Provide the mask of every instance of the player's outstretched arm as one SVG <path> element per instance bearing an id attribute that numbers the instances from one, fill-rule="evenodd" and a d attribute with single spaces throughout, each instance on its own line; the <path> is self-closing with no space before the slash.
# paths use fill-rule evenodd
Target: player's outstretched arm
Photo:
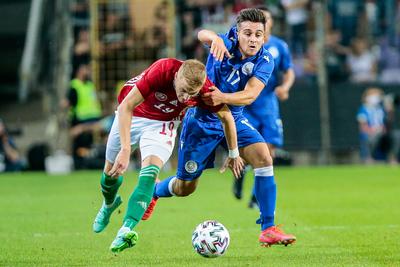
<path id="1" fill-rule="evenodd" d="M 227 105 L 225 105 L 216 113 L 223 125 L 224 131 L 228 146 L 229 151 L 229 155 L 227 159 L 222 167 L 220 171 L 223 172 L 225 171 L 226 167 L 229 167 L 232 171 L 236 178 L 240 177 L 240 175 L 244 167 L 244 163 L 239 154 L 237 139 L 237 132 L 235 122 L 233 117 Z"/>
<path id="2" fill-rule="evenodd" d="M 282 79 L 282 84 L 276 87 L 275 89 L 275 93 L 279 99 L 280 101 L 284 101 L 288 99 L 289 97 L 289 92 L 291 88 L 294 83 L 295 79 L 295 74 L 293 68 L 290 68 L 284 72 Z"/>
<path id="3" fill-rule="evenodd" d="M 132 114 L 133 109 L 145 100 L 142 95 L 136 86 L 135 86 L 124 99 L 118 108 L 117 113 L 118 114 L 119 130 L 121 147 L 120 151 L 117 156 L 112 168 L 109 173 L 110 176 L 117 177 L 124 173 L 128 167 L 130 156 L 131 151 L 130 138 L 130 133 Z"/>
<path id="4" fill-rule="evenodd" d="M 203 29 L 198 32 L 198 40 L 210 47 L 210 52 L 218 61 L 222 61 L 224 58 L 224 56 L 231 58 L 231 56 L 227 48 L 224 43 L 223 39 L 216 34 L 215 32 L 208 30 Z"/>
<path id="5" fill-rule="evenodd" d="M 224 104 L 240 106 L 248 105 L 252 103 L 258 96 L 264 88 L 265 84 L 255 77 L 253 77 L 248 80 L 244 89 L 244 90 L 233 93 L 225 93 L 221 92 L 218 88 L 214 87 L 209 88 L 213 91 L 205 93 L 202 97 L 202 100 L 208 105 L 215 106 L 220 104 Z"/>

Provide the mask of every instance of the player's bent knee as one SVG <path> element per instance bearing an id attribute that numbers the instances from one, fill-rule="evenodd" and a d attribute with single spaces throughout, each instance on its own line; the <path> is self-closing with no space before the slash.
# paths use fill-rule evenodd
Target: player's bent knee
<path id="1" fill-rule="evenodd" d="M 263 155 L 265 156 L 261 158 L 260 163 L 261 164 L 264 166 L 269 166 L 273 165 L 273 160 L 272 156 L 268 154 L 269 155 Z"/>
<path id="2" fill-rule="evenodd" d="M 268 147 L 266 143 L 256 143 L 243 148 L 242 147 L 241 153 L 249 164 L 254 168 L 258 168 L 272 166 L 273 164 L 273 159 L 269 151 Z"/>
<path id="3" fill-rule="evenodd" d="M 249 164 L 254 168 L 266 167 L 274 165 L 273 164 L 273 160 L 271 156 L 269 155 L 265 155 L 258 157 L 252 160 L 253 161 Z"/>

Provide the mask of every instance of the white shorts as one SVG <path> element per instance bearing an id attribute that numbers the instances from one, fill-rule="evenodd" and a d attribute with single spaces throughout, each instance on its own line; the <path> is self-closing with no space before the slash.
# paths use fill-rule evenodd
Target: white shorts
<path id="1" fill-rule="evenodd" d="M 157 156 L 162 160 L 164 164 L 167 162 L 173 151 L 175 140 L 177 133 L 177 129 L 181 121 L 163 121 L 153 120 L 141 117 L 137 117 L 133 116 L 132 118 L 130 131 L 131 139 L 131 145 L 133 150 L 140 146 L 141 158 L 143 160 L 149 156 Z M 120 144 L 119 127 L 118 116 L 115 116 L 113 124 L 110 132 L 108 138 L 106 152 L 106 160 L 112 163 L 114 163 L 116 157 L 120 150 L 121 145 Z"/>

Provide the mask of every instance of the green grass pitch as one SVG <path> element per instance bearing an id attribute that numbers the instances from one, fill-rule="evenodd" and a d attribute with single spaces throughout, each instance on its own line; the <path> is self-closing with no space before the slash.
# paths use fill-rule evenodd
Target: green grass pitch
<path id="1" fill-rule="evenodd" d="M 91 229 L 93 220 L 101 203 L 101 196 L 99 188 L 100 171 L 80 172 L 65 176 L 51 176 L 41 173 L 0 174 L 0 266 L 286 266 L 400 266 L 400 168 L 391 166 L 333 166 L 329 167 L 299 167 L 275 169 L 278 192 L 276 222 L 284 224 L 284 230 L 296 235 L 298 240 L 294 246 L 276 246 L 269 248 L 261 248 L 258 243 L 259 226 L 255 224 L 259 212 L 246 207 L 252 180 L 249 174 L 246 183 L 244 201 L 234 200 L 231 190 L 232 179 L 230 174 L 220 174 L 215 170 L 205 172 L 194 195 L 184 198 L 161 199 L 152 218 L 138 225 L 139 240 L 136 247 L 127 250 L 116 256 L 107 251 L 121 223 L 129 195 L 137 180 L 136 173 L 127 173 L 120 192 L 124 201 L 119 213 L 114 214 L 108 228 L 102 234 L 94 234 Z M 191 248 L 191 234 L 197 224 L 208 219 L 217 219 L 230 230 L 231 242 L 226 255 L 215 259 L 202 258 Z M 165 178 L 169 173 L 162 173 L 161 178 Z"/>

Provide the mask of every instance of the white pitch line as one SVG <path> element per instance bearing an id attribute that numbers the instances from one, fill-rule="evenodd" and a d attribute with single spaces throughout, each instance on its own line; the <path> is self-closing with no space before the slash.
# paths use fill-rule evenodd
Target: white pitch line
<path id="1" fill-rule="evenodd" d="M 356 226 L 344 225 L 335 225 L 315 226 L 300 227 L 298 226 L 295 228 L 303 229 L 308 231 L 315 230 L 336 230 L 355 229 L 368 229 L 387 228 L 400 228 L 400 225 L 396 224 L 390 224 L 386 225 L 360 225 Z"/>
<path id="2" fill-rule="evenodd" d="M 390 224 L 386 225 L 361 225 L 357 226 L 343 225 L 331 225 L 313 226 L 309 226 L 289 225 L 292 230 L 296 229 L 309 231 L 320 230 L 338 230 L 361 229 L 363 230 L 383 228 L 388 228 L 392 229 L 395 228 L 400 228 L 400 224 Z M 233 232 L 237 232 L 252 231 L 253 228 L 232 228 L 228 231 Z"/>

